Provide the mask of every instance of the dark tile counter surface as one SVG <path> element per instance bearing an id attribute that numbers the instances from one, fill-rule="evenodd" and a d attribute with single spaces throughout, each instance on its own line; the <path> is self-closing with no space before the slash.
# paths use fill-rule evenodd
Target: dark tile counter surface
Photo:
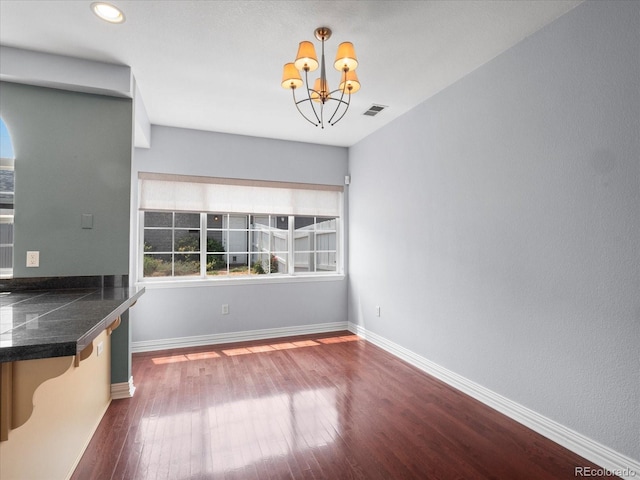
<path id="1" fill-rule="evenodd" d="M 13 361 L 75 355 L 79 353 L 119 316 L 134 304 L 144 292 L 144 288 L 128 287 L 97 286 L 89 288 L 38 290 L 17 290 L 0 292 L 0 363 Z"/>

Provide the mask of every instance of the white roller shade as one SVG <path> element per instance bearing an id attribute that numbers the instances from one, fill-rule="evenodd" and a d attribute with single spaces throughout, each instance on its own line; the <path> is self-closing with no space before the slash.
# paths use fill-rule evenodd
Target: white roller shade
<path id="1" fill-rule="evenodd" d="M 340 216 L 343 188 L 339 186 L 259 181 L 144 173 L 139 173 L 139 209 L 144 210 L 244 213 L 251 214 L 270 214 L 320 216 Z"/>

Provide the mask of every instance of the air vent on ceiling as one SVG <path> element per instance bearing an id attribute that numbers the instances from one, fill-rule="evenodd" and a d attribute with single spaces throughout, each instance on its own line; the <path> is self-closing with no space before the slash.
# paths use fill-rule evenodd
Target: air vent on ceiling
<path id="1" fill-rule="evenodd" d="M 369 116 L 374 116 L 376 115 L 386 108 L 387 108 L 387 106 L 374 104 L 367 110 L 363 113 L 364 115 Z"/>

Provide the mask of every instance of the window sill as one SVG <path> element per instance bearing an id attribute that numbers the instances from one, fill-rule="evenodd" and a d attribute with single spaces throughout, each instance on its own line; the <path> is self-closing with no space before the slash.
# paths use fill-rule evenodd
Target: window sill
<path id="1" fill-rule="evenodd" d="M 328 274 L 324 275 L 284 275 L 266 278 L 261 276 L 251 277 L 231 278 L 219 279 L 221 278 L 209 279 L 197 278 L 189 279 L 183 278 L 178 280 L 173 278 L 169 279 L 147 280 L 143 280 L 136 282 L 136 286 L 145 287 L 146 290 L 169 288 L 185 288 L 209 286 L 207 287 L 238 285 L 274 284 L 297 283 L 336 281 L 341 281 L 345 279 L 345 274 Z"/>

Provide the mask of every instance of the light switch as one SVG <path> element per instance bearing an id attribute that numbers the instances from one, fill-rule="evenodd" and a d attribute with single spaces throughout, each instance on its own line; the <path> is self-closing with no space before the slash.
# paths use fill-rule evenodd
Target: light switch
<path id="1" fill-rule="evenodd" d="M 82 214 L 81 219 L 81 223 L 82 229 L 92 229 L 93 227 L 93 214 Z"/>

